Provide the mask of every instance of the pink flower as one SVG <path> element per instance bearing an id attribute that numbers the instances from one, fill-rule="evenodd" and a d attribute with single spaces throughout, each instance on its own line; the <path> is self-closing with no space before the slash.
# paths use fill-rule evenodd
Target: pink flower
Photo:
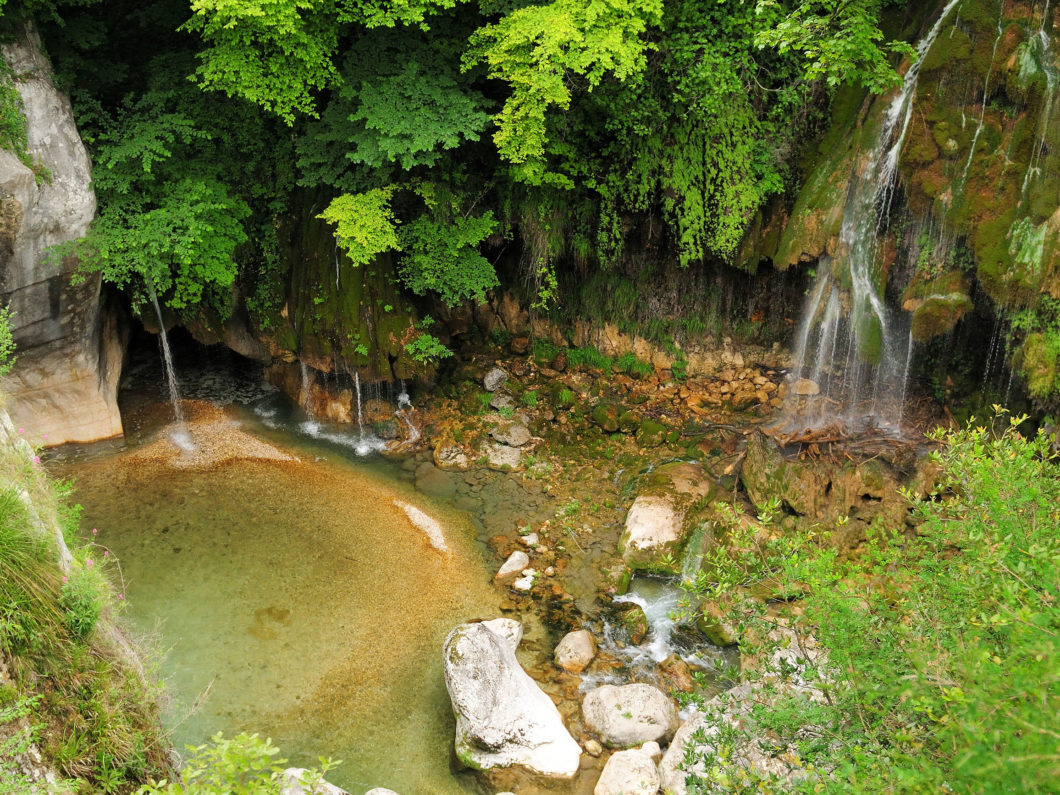
<path id="1" fill-rule="evenodd" d="M 93 536 L 96 536 L 98 532 L 98 529 L 96 528 L 92 528 L 92 532 L 91 530 Z"/>
<path id="2" fill-rule="evenodd" d="M 89 557 L 86 561 L 85 565 L 89 568 L 93 566 L 93 560 Z"/>
<path id="3" fill-rule="evenodd" d="M 120 593 L 117 596 L 118 601 L 119 600 L 123 600 L 124 599 L 124 595 Z"/>
<path id="4" fill-rule="evenodd" d="M 47 434 L 42 434 L 42 439 L 46 439 L 48 438 Z"/>
<path id="5" fill-rule="evenodd" d="M 19 429 L 18 427 L 18 433 L 21 434 L 24 432 L 24 428 L 20 427 Z"/>
<path id="6" fill-rule="evenodd" d="M 62 579 L 62 583 L 64 583 L 64 584 L 68 582 L 68 578 L 67 576 L 63 576 Z"/>
<path id="7" fill-rule="evenodd" d="M 34 455 L 32 459 L 34 465 L 38 465 L 41 463 L 41 459 L 38 455 Z"/>
<path id="8" fill-rule="evenodd" d="M 109 550 L 105 550 L 104 552 L 104 556 L 105 558 L 109 557 Z"/>

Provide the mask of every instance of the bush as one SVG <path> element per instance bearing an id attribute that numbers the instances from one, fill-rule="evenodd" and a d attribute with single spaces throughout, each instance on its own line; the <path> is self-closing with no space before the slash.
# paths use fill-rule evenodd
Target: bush
<path id="1" fill-rule="evenodd" d="M 767 580 L 773 593 L 806 593 L 787 619 L 798 635 L 813 635 L 828 652 L 828 663 L 808 673 L 826 693 L 825 704 L 809 703 L 804 696 L 784 696 L 753 711 L 751 723 L 769 731 L 780 747 L 796 748 L 802 765 L 829 775 L 813 776 L 800 787 L 806 790 L 844 792 L 922 791 L 945 792 L 1052 791 L 1060 771 L 1054 716 L 1060 713 L 1060 522 L 1060 472 L 1045 435 L 1024 439 L 1015 429 L 1024 418 L 1014 418 L 999 434 L 978 426 L 935 436 L 944 446 L 935 456 L 942 471 L 941 488 L 928 500 L 909 494 L 917 529 L 876 527 L 864 553 L 854 560 L 841 561 L 827 543 L 828 527 L 800 533 L 762 533 L 733 517 L 728 545 L 712 557 L 690 591 L 719 605 L 736 605 L 727 617 L 738 624 L 744 654 L 758 654 L 769 646 L 760 640 L 778 621 L 776 609 L 740 596 Z M 693 791 L 709 790 L 711 782 L 695 781 Z M 706 767 L 715 770 L 725 750 Z"/>
<path id="2" fill-rule="evenodd" d="M 183 768 L 179 781 L 162 781 L 142 786 L 136 795 L 279 795 L 281 791 L 281 775 L 287 764 L 287 760 L 279 756 L 280 751 L 267 739 L 262 739 L 259 735 L 242 733 L 228 740 L 219 732 L 211 738 L 211 743 L 189 748 L 192 753 Z M 312 785 L 322 780 L 324 774 L 339 763 L 321 758 L 321 769 L 306 772 L 302 778 L 303 783 Z"/>

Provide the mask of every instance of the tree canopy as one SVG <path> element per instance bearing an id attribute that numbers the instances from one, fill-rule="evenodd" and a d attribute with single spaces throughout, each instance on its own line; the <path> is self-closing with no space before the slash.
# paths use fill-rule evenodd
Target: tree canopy
<path id="1" fill-rule="evenodd" d="M 433 293 L 449 303 L 480 296 L 498 281 L 483 245 L 512 241 L 533 283 L 546 284 L 570 261 L 606 268 L 621 262 L 637 225 L 662 220 L 668 253 L 683 266 L 716 259 L 736 264 L 740 243 L 757 210 L 792 184 L 794 154 L 815 132 L 833 86 L 854 82 L 879 91 L 897 82 L 896 60 L 909 46 L 887 40 L 880 29 L 883 0 L 786 1 L 610 0 L 191 0 L 42 3 L 7 1 L 4 18 L 37 17 L 61 77 L 72 92 L 80 128 L 92 152 L 101 211 L 82 252 L 85 263 L 118 284 L 153 285 L 173 308 L 192 313 L 203 304 L 222 311 L 234 281 L 253 291 L 275 266 L 278 228 L 297 191 L 326 196 L 324 216 L 355 266 L 384 251 L 400 251 L 398 275 L 412 294 Z"/>

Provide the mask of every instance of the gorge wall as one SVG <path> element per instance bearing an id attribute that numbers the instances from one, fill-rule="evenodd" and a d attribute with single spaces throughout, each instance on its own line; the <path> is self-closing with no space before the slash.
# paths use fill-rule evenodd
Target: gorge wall
<path id="1" fill-rule="evenodd" d="M 53 445 L 68 441 L 94 441 L 123 433 L 116 397 L 123 350 L 116 321 L 103 307 L 99 278 L 75 279 L 77 263 L 73 258 L 53 259 L 46 254 L 51 246 L 82 236 L 95 215 L 96 201 L 92 188 L 90 160 L 77 131 L 69 101 L 52 83 L 51 69 L 36 31 L 27 25 L 17 39 L 3 44 L 2 52 L 9 79 L 17 90 L 26 124 L 25 152 L 0 151 L 0 303 L 9 306 L 18 364 L 2 385 L 13 422 Z"/>

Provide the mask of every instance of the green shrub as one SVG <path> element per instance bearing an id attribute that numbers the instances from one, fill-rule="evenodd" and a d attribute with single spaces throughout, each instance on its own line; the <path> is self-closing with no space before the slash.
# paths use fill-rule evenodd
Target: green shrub
<path id="1" fill-rule="evenodd" d="M 89 568 L 82 568 L 75 571 L 68 577 L 64 577 L 61 592 L 60 602 L 65 612 L 65 622 L 70 632 L 74 637 L 82 640 L 89 637 L 97 624 L 101 613 L 103 598 L 102 590 L 105 585 L 94 571 L 94 561 L 88 557 Z"/>
<path id="2" fill-rule="evenodd" d="M 141 787 L 136 795 L 278 795 L 281 791 L 281 774 L 287 765 L 287 760 L 279 756 L 280 751 L 267 739 L 263 739 L 257 734 L 242 733 L 231 739 L 226 738 L 219 732 L 211 738 L 211 743 L 189 748 L 192 754 L 183 767 L 179 781 L 160 781 Z M 326 772 L 339 763 L 321 759 L 321 768 L 303 774 L 303 782 L 311 786 L 321 780 Z"/>
<path id="3" fill-rule="evenodd" d="M 748 730 L 756 724 L 781 747 L 795 748 L 803 766 L 829 774 L 811 777 L 800 789 L 817 792 L 1053 792 L 1060 768 L 1054 717 L 1060 713 L 1060 526 L 1060 468 L 1044 434 L 1028 440 L 1015 431 L 1022 418 L 1014 418 L 999 433 L 979 426 L 937 435 L 942 481 L 932 500 L 908 494 L 917 529 L 875 527 L 862 554 L 842 560 L 828 542 L 829 528 L 764 535 L 731 516 L 729 542 L 710 557 L 690 590 L 718 605 L 736 604 L 727 617 L 738 624 L 743 653 L 768 653 L 771 644 L 761 641 L 779 617 L 762 603 L 737 597 L 767 582 L 772 593 L 804 593 L 798 613 L 786 617 L 798 636 L 813 635 L 827 652 L 828 661 L 801 674 L 825 691 L 825 703 L 812 703 L 803 695 L 780 695 L 752 711 Z M 716 758 L 705 760 L 712 776 L 724 774 L 718 764 L 731 748 L 731 738 L 719 743 Z M 713 786 L 699 780 L 690 792 Z M 771 510 L 759 518 L 774 520 Z"/>
<path id="4" fill-rule="evenodd" d="M 404 350 L 415 361 L 425 364 L 434 362 L 453 355 L 451 350 L 444 345 L 433 335 L 427 332 L 422 332 L 414 339 L 405 345 Z"/>

